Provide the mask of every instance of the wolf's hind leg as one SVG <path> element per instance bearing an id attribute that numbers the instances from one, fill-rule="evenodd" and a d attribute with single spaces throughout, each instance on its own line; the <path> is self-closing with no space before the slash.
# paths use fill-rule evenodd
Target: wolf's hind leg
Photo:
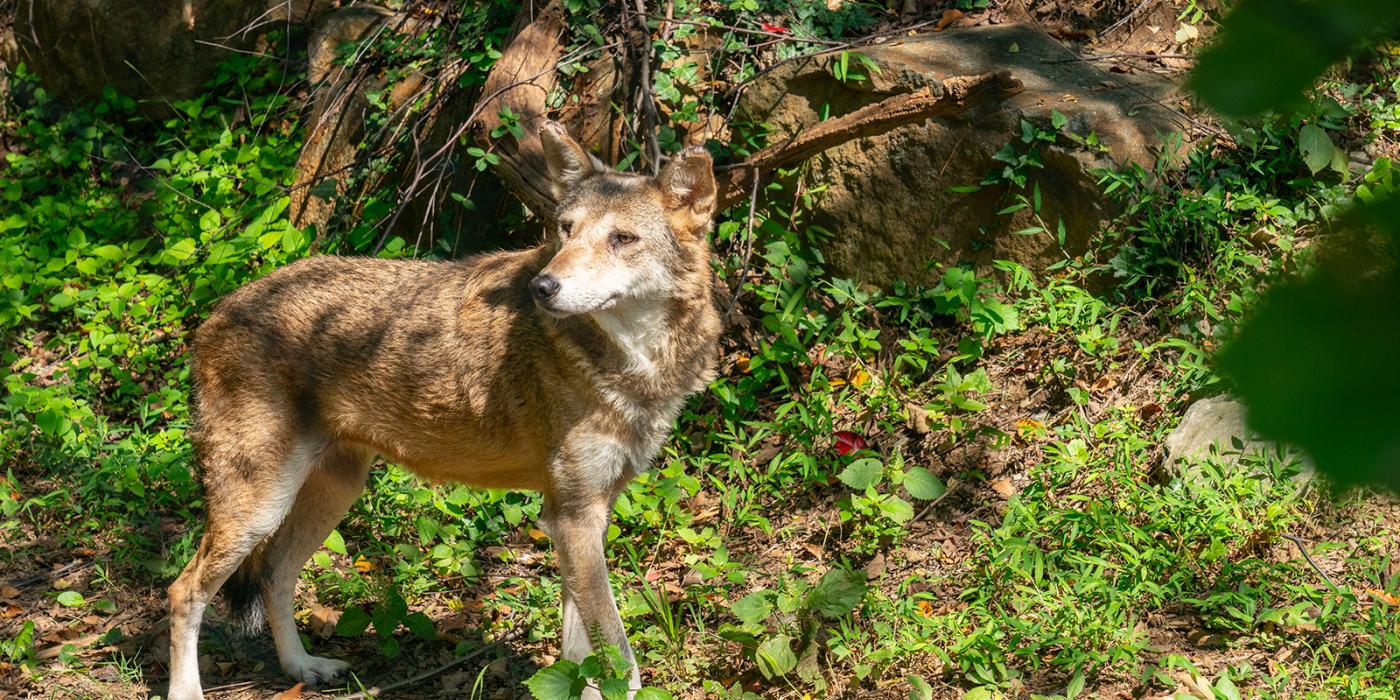
<path id="1" fill-rule="evenodd" d="M 263 582 L 263 596 L 268 621 L 281 666 L 293 678 L 313 686 L 330 681 L 349 667 L 346 662 L 309 655 L 301 644 L 293 615 L 295 590 L 300 571 L 307 560 L 320 546 L 363 490 L 372 456 L 360 449 L 336 443 L 323 451 L 301 488 L 287 516 L 261 553 L 269 574 Z"/>
<path id="2" fill-rule="evenodd" d="M 202 458 L 206 474 L 206 499 L 208 506 L 205 531 L 194 557 L 168 589 L 170 603 L 171 677 L 167 697 L 171 700 L 198 700 L 203 697 L 199 678 L 197 644 L 203 613 L 211 599 L 260 542 L 277 529 L 323 442 L 289 441 L 283 444 L 270 435 L 264 445 L 240 445 L 233 441 L 212 448 Z M 231 451 L 244 446 L 246 451 Z"/>

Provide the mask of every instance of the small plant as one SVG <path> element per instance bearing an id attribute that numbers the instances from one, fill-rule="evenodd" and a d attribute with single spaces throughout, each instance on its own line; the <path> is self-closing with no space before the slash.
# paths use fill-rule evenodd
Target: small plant
<path id="1" fill-rule="evenodd" d="M 587 688 L 594 688 L 607 700 L 625 700 L 629 698 L 631 663 L 627 661 L 615 646 L 605 645 L 601 651 L 591 654 L 580 663 L 560 660 L 536 672 L 525 684 L 536 700 L 577 700 Z M 641 688 L 632 697 L 636 700 L 670 700 L 674 697 L 668 692 L 655 688 Z"/>

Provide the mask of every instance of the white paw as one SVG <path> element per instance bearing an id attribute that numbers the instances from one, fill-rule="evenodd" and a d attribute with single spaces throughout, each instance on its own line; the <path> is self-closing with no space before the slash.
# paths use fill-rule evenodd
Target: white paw
<path id="1" fill-rule="evenodd" d="M 344 661 L 320 657 L 307 655 L 284 663 L 284 670 L 294 679 L 313 687 L 326 683 L 333 680 L 349 668 L 350 664 Z"/>
<path id="2" fill-rule="evenodd" d="M 188 683 L 181 683 L 177 681 L 170 684 L 166 696 L 168 700 L 203 700 L 203 696 L 201 688 L 197 681 L 192 685 Z"/>

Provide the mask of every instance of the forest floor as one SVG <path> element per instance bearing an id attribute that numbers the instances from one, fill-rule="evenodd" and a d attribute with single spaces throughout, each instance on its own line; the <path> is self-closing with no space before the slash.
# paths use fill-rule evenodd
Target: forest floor
<path id="1" fill-rule="evenodd" d="M 719 379 L 689 403 L 660 458 L 619 502 L 609 539 L 613 582 L 647 682 L 680 698 L 1396 698 L 1400 683 L 1400 503 L 1386 495 L 1333 492 L 1289 454 L 1231 452 L 1164 465 L 1161 445 L 1192 401 L 1226 391 L 1209 361 L 1268 283 L 1306 268 L 1325 238 L 1322 215 L 1386 172 L 1400 136 L 1396 58 L 1380 54 L 1331 77 L 1308 113 L 1271 117 L 1231 142 L 1203 138 L 1164 179 L 1119 172 L 1123 212 L 1083 255 L 1042 276 L 1008 264 L 991 276 L 950 265 L 938 285 L 865 289 L 823 273 L 819 232 L 809 231 L 782 192 L 761 205 L 753 274 L 725 339 Z M 299 147 L 295 103 L 268 101 L 265 122 L 230 125 L 197 106 L 183 124 L 136 128 L 116 97 L 103 109 L 67 111 L 46 103 L 19 79 L 4 119 L 0 264 L 12 308 L 0 309 L 6 381 L 0 471 L 0 698 L 138 698 L 163 695 L 169 670 L 164 591 L 197 543 L 203 507 L 190 462 L 186 337 L 218 294 L 311 250 L 258 185 L 283 182 Z M 559 585 L 548 538 L 536 528 L 537 496 L 423 483 L 396 467 L 378 464 L 369 490 L 304 571 L 297 613 L 312 653 L 351 661 L 352 684 L 323 690 L 295 687 L 280 670 L 268 636 L 238 637 L 215 608 L 207 614 L 200 661 L 207 698 L 327 698 L 393 685 L 382 698 L 526 698 L 523 681 L 558 657 Z M 1080 51 L 1176 54 L 1154 31 L 1106 47 L 1084 28 L 1100 3 L 1031 3 L 1031 16 Z M 1325 123 L 1343 151 L 1369 154 L 1346 177 L 1310 172 L 1297 148 L 1301 123 Z M 211 90 L 210 105 L 285 89 L 252 61 Z M 723 214 L 715 241 L 727 279 L 742 266 L 747 208 Z M 1163 37 L 1211 23 L 1156 2 Z M 140 183 L 133 162 L 165 160 L 158 187 Z M 1187 59 L 1148 60 L 1158 72 L 1182 71 Z M 964 16 L 1000 18 L 996 5 Z M 183 234 L 201 253 L 180 253 Z"/>

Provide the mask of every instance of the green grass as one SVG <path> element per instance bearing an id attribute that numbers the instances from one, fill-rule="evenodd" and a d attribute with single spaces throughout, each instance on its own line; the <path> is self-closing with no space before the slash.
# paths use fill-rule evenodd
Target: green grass
<path id="1" fill-rule="evenodd" d="M 688 406 L 654 467 L 620 498 L 608 536 L 618 597 L 649 682 L 680 697 L 801 697 L 860 691 L 882 697 L 1094 696 L 1123 690 L 1163 696 L 1189 688 L 1216 696 L 1386 698 L 1400 693 L 1400 628 L 1391 563 L 1396 526 L 1373 496 L 1334 496 L 1278 457 L 1212 458 L 1178 471 L 1158 468 L 1158 446 L 1189 397 L 1221 388 L 1208 358 L 1245 315 L 1260 286 L 1308 265 L 1307 245 L 1322 218 L 1351 195 L 1352 184 L 1309 171 L 1295 147 L 1301 121 L 1321 117 L 1394 137 L 1395 86 L 1375 81 L 1376 89 L 1316 114 L 1279 116 L 1242 128 L 1236 144 L 1201 143 L 1181 165 L 1101 175 L 1126 208 L 1091 252 L 1038 278 L 1010 263 L 989 272 L 947 267 L 936 285 L 870 289 L 825 274 L 817 232 L 781 185 L 769 188 L 758 211 L 752 280 L 742 301 L 750 332 L 727 338 L 721 376 Z M 0 663 L 14 664 L 32 689 L 112 669 L 111 694 L 159 691 L 164 670 L 145 641 L 123 648 L 119 633 L 39 660 L 44 635 L 62 629 L 107 631 L 114 612 L 151 623 L 161 616 L 159 592 L 191 554 L 202 507 L 188 443 L 187 336 L 222 293 L 311 251 L 312 240 L 285 220 L 286 190 L 299 146 L 298 108 L 278 65 L 238 58 L 200 100 L 176 104 L 177 117 L 153 124 L 116 94 L 83 109 L 60 109 L 27 79 L 14 82 L 9 130 L 24 142 L 0 169 L 5 397 L 1 411 L 0 565 L 32 568 L 41 548 L 97 560 L 70 583 L 85 599 L 69 608 L 43 583 L 25 589 L 20 613 L 0 620 Z M 533 529 L 538 496 L 426 484 L 391 466 L 374 472 L 371 487 L 302 575 L 317 601 L 343 612 L 335 638 L 313 643 L 367 662 L 459 654 L 520 629 L 502 683 L 512 692 L 557 652 L 558 586 L 547 541 Z M 714 236 L 729 280 L 741 267 L 747 210 L 724 213 Z M 1034 159 L 1015 158 L 1013 202 L 1036 207 Z M 360 228 L 328 233 L 322 249 L 365 253 L 374 241 Z M 1285 535 L 1297 535 L 1330 570 L 1332 584 L 1311 569 Z M 1052 123 L 1008 154 L 1063 137 Z M 216 659 L 248 660 L 247 653 L 205 638 Z M 553 667 L 568 682 L 581 671 Z"/>

